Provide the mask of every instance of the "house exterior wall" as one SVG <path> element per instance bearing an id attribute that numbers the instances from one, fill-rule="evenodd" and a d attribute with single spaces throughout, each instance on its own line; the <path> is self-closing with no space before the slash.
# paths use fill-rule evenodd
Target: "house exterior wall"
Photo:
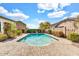
<path id="1" fill-rule="evenodd" d="M 16 28 L 20 30 L 22 30 L 22 32 L 26 32 L 26 25 L 21 22 L 16 22 Z"/>
<path id="2" fill-rule="evenodd" d="M 17 29 L 26 29 L 26 26 L 23 25 L 18 23 L 19 24 L 16 24 Z"/>
<path id="3" fill-rule="evenodd" d="M 4 33 L 4 24 L 5 22 L 9 23 L 14 24 L 11 28 L 12 30 L 15 26 L 16 27 L 16 23 L 9 20 L 3 19 L 5 18 L 0 18 L 1 28 L 1 29 L 0 33 Z M 15 28 L 15 29 L 16 29 L 17 28 Z"/>
<path id="4" fill-rule="evenodd" d="M 65 35 L 65 28 L 63 27 L 59 27 L 52 29 L 56 31 L 62 31 Z"/>
<path id="5" fill-rule="evenodd" d="M 67 21 L 61 22 L 61 23 L 57 25 L 58 26 L 54 28 L 54 30 L 58 30 L 63 31 L 64 34 L 67 35 L 69 34 L 67 33 L 74 32 L 78 33 L 79 31 L 79 27 L 77 30 L 74 25 L 74 21 L 70 20 L 72 21 Z"/>

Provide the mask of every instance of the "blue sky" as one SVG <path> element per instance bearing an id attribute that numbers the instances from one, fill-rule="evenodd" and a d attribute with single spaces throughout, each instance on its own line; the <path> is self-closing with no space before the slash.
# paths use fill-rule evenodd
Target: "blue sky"
<path id="1" fill-rule="evenodd" d="M 79 6 L 78 8 L 79 4 L 79 3 L 1 3 L 0 6 L 0 15 L 6 17 L 17 21 L 18 20 L 23 22 L 26 23 L 29 28 L 38 28 L 40 23 L 42 22 L 46 22 L 47 21 L 51 23 L 52 24 L 60 21 L 64 19 L 69 17 L 73 17 L 79 14 Z"/>

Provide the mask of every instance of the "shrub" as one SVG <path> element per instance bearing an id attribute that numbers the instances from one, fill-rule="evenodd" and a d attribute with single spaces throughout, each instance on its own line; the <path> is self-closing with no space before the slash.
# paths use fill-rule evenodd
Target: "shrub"
<path id="1" fill-rule="evenodd" d="M 76 33 L 72 33 L 68 34 L 67 38 L 72 41 L 75 42 L 79 42 L 79 35 Z"/>
<path id="2" fill-rule="evenodd" d="M 35 33 L 39 31 L 36 29 L 29 29 L 28 28 L 27 33 Z"/>
<path id="3" fill-rule="evenodd" d="M 7 31 L 7 34 L 9 38 L 15 38 L 17 35 L 16 30 L 11 30 L 13 31 Z"/>
<path id="4" fill-rule="evenodd" d="M 16 30 L 17 35 L 21 35 L 22 34 L 22 30 Z"/>
<path id="5" fill-rule="evenodd" d="M 8 37 L 6 34 L 0 34 L 0 41 L 6 40 Z"/>
<path id="6" fill-rule="evenodd" d="M 59 37 L 64 37 L 65 36 L 63 32 L 61 31 L 53 31 L 52 34 Z"/>
<path id="7" fill-rule="evenodd" d="M 52 34 L 52 30 L 48 30 L 48 33 L 51 34 Z"/>

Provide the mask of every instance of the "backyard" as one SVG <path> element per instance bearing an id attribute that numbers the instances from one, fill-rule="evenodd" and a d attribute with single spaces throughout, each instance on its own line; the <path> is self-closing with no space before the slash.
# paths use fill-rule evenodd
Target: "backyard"
<path id="1" fill-rule="evenodd" d="M 69 4 L 65 4 L 63 5 L 62 3 L 58 3 L 56 6 L 51 3 L 50 4 L 44 3 L 45 4 L 41 3 L 40 4 L 34 3 L 30 3 L 26 4 L 28 3 L 21 4 L 23 3 L 16 4 L 18 3 L 11 4 L 1 3 L 0 10 L 0 56 L 79 56 L 79 13 L 77 13 L 77 7 L 73 7 L 75 6 L 79 6 L 79 4 L 73 4 L 75 3 Z M 68 11 L 65 9 L 63 8 L 66 8 L 67 6 Z M 56 7 L 54 10 L 54 6 Z M 71 11 L 72 8 L 73 12 Z M 71 9 L 69 9 L 70 7 Z"/>
<path id="2" fill-rule="evenodd" d="M 53 32 L 50 30 L 47 31 L 47 30 L 45 31 L 46 28 L 48 29 L 50 26 L 48 26 L 46 25 L 46 26 L 45 25 L 41 27 L 43 27 L 43 29 L 41 30 L 40 29 L 28 29 L 27 32 L 23 34 L 21 34 L 15 38 L 13 38 L 13 39 L 11 38 L 13 40 L 9 40 L 8 39 L 1 42 L 0 42 L 0 47 L 1 49 L 0 49 L 0 55 L 6 56 L 7 55 L 8 56 L 9 55 L 9 56 L 12 56 L 13 55 L 13 56 L 40 56 L 41 55 L 41 56 L 61 56 L 64 55 L 64 56 L 72 56 L 73 55 L 73 56 L 76 56 L 79 55 L 78 49 L 79 50 L 79 44 L 78 43 L 73 42 L 67 39 L 64 35 L 64 33 L 62 31 L 53 31 Z M 31 46 L 31 45 L 28 45 L 28 43 L 18 42 L 19 39 L 23 38 L 23 37 L 27 36 L 30 33 L 31 35 L 32 33 L 45 33 L 45 34 L 50 34 L 51 35 L 51 37 L 54 37 L 57 40 L 51 41 L 51 44 L 45 46 Z M 78 38 L 74 36 L 79 36 L 74 33 L 73 32 L 69 38 L 73 40 L 74 39 Z M 44 29 L 44 26 L 45 26 L 45 29 Z M 40 38 L 38 37 L 38 38 Z M 46 26 L 47 26 L 47 27 Z M 13 33 L 14 34 L 14 33 Z M 78 40 L 78 39 L 77 39 Z M 77 42 L 77 41 L 76 41 Z M 41 43 L 40 44 L 41 44 Z"/>

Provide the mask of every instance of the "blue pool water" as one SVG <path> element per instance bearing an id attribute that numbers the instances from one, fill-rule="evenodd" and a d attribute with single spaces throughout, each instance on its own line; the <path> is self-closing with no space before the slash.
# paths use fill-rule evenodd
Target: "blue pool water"
<path id="1" fill-rule="evenodd" d="M 35 46 L 44 46 L 49 44 L 53 41 L 56 40 L 50 36 L 46 34 L 41 34 L 37 33 L 39 34 L 29 34 L 23 38 L 18 41 L 23 42 L 24 42 L 28 44 L 28 45 Z"/>

